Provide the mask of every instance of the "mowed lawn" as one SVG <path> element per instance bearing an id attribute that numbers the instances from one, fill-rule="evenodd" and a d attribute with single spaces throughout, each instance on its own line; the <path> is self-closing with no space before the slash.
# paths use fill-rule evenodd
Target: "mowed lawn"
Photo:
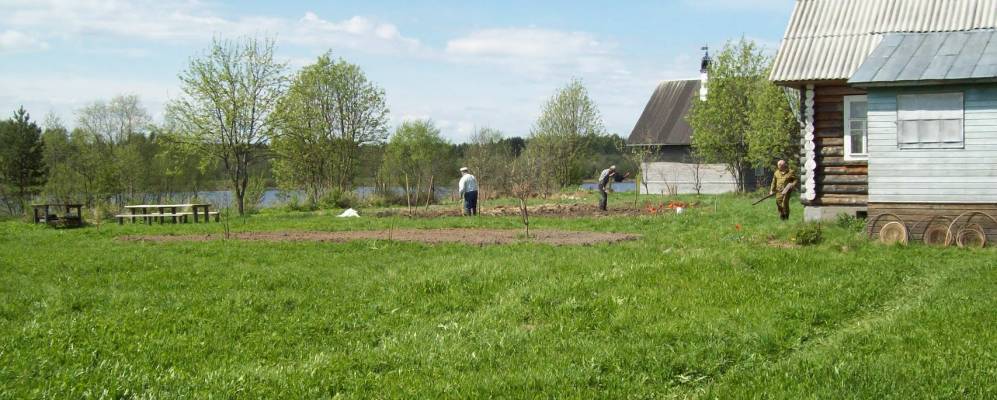
<path id="1" fill-rule="evenodd" d="M 625 232 L 643 235 L 638 241 L 582 247 L 558 247 L 528 243 L 498 246 L 436 245 L 375 241 L 345 243 L 265 242 L 134 243 L 115 239 L 126 234 L 221 233 L 223 224 L 145 226 L 106 224 L 74 230 L 52 230 L 16 221 L 0 222 L 0 399 L 47 398 L 716 398 L 996 398 L 997 387 L 997 250 L 940 249 L 921 246 L 897 247 L 868 243 L 858 231 L 825 223 L 821 245 L 797 248 L 784 246 L 800 223 L 780 223 L 770 202 L 753 208 L 748 197 L 704 197 L 700 206 L 679 215 L 572 219 L 532 218 L 533 228 Z M 465 227 L 521 228 L 518 218 L 334 218 L 332 213 L 269 212 L 231 221 L 232 231 L 323 230 Z M 622 206 L 629 197 L 619 195 L 612 204 Z"/>

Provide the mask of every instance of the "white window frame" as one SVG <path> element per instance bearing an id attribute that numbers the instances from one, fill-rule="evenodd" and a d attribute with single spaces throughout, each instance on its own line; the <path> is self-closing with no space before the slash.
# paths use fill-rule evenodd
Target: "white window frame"
<path id="1" fill-rule="evenodd" d="M 965 93 L 960 91 L 944 92 L 907 93 L 897 95 L 897 118 L 896 123 L 897 147 L 902 150 L 907 149 L 911 150 L 918 149 L 965 149 Z M 959 141 L 918 142 L 903 142 L 903 121 L 955 120 L 959 119 Z M 926 95 L 958 95 L 961 101 L 960 109 L 956 111 L 952 110 L 941 111 L 919 110 L 901 110 L 901 98 L 909 96 L 924 96 Z"/>
<path id="2" fill-rule="evenodd" d="M 869 128 L 868 121 L 868 95 L 853 95 L 851 96 L 844 96 L 843 100 L 844 116 L 843 130 L 844 138 L 844 160 L 868 160 L 868 144 Z M 852 153 L 851 124 L 852 119 L 850 113 L 851 107 L 850 102 L 866 102 L 867 106 L 867 114 L 865 120 L 865 131 L 863 137 L 864 142 L 863 147 L 866 153 Z"/>

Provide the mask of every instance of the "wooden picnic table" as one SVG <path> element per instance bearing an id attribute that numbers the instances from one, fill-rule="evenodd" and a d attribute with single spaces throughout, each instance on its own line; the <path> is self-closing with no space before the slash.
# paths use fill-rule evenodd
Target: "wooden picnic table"
<path id="1" fill-rule="evenodd" d="M 211 214 L 210 209 L 210 204 L 204 203 L 188 203 L 184 204 L 152 204 L 132 205 L 124 206 L 124 208 L 130 210 L 133 216 L 144 215 L 154 215 L 149 213 L 150 210 L 158 211 L 162 222 L 163 216 L 172 217 L 173 223 L 177 223 L 178 210 L 183 209 L 190 209 L 193 215 L 195 223 L 199 222 L 199 218 L 203 215 L 204 222 L 208 222 Z M 145 217 L 148 221 L 151 217 Z"/>
<path id="2" fill-rule="evenodd" d="M 83 204 L 63 203 L 47 204 L 32 204 L 34 219 L 34 223 L 54 223 L 62 221 L 69 226 L 80 226 L 83 224 L 82 211 Z M 52 213 L 53 208 L 65 210 L 65 214 L 61 216 Z M 75 214 L 71 212 L 75 209 Z"/>

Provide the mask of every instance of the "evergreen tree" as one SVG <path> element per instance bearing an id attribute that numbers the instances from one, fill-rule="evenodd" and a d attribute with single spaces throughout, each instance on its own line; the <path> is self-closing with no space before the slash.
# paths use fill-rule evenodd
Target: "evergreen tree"
<path id="1" fill-rule="evenodd" d="M 35 122 L 31 121 L 29 114 L 21 106 L 9 120 L 0 122 L 0 194 L 4 199 L 9 212 L 13 214 L 19 211 L 24 202 L 28 201 L 31 195 L 37 193 L 40 187 L 45 183 L 46 169 L 43 158 L 44 147 L 41 137 L 42 130 Z"/>

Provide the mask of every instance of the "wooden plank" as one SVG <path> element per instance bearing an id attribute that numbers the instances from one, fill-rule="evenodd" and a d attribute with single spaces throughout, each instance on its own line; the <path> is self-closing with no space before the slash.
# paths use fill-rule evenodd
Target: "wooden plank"
<path id="1" fill-rule="evenodd" d="M 827 128 L 815 131 L 815 138 L 821 138 L 819 139 L 828 138 L 843 138 L 843 131 L 840 127 L 835 129 L 829 129 Z"/>
<path id="2" fill-rule="evenodd" d="M 825 137 L 817 138 L 816 141 L 819 146 L 844 146 L 844 140 L 843 136 L 841 137 Z"/>
<path id="3" fill-rule="evenodd" d="M 819 204 L 824 205 L 862 206 L 867 204 L 867 196 L 855 195 L 831 194 L 820 194 L 818 197 Z"/>
<path id="4" fill-rule="evenodd" d="M 815 122 L 814 125 L 817 130 L 823 129 L 836 128 L 841 129 L 843 125 L 843 121 L 837 120 L 823 119 L 819 119 L 815 118 Z"/>
<path id="5" fill-rule="evenodd" d="M 819 154 L 826 157 L 831 156 L 844 156 L 844 148 L 840 146 L 822 146 L 820 149 Z"/>
<path id="6" fill-rule="evenodd" d="M 823 157 L 818 164 L 829 167 L 848 166 L 866 166 L 867 162 L 864 160 L 844 160 L 844 157 Z"/>
<path id="7" fill-rule="evenodd" d="M 868 188 L 866 185 L 825 185 L 817 189 L 821 192 L 830 195 L 836 194 L 847 195 L 866 195 Z"/>
<path id="8" fill-rule="evenodd" d="M 819 169 L 819 172 L 824 175 L 860 175 L 865 176 L 868 172 L 868 167 L 865 165 L 857 165 L 853 166 L 824 166 Z"/>
<path id="9" fill-rule="evenodd" d="M 864 95 L 867 93 L 865 90 L 843 85 L 832 85 L 830 86 L 819 86 L 815 88 L 815 94 L 818 96 L 833 96 L 856 95 Z"/>
<path id="10" fill-rule="evenodd" d="M 839 184 L 864 185 L 868 184 L 868 177 L 865 175 L 822 175 L 817 178 L 817 183 L 822 184 Z"/>

